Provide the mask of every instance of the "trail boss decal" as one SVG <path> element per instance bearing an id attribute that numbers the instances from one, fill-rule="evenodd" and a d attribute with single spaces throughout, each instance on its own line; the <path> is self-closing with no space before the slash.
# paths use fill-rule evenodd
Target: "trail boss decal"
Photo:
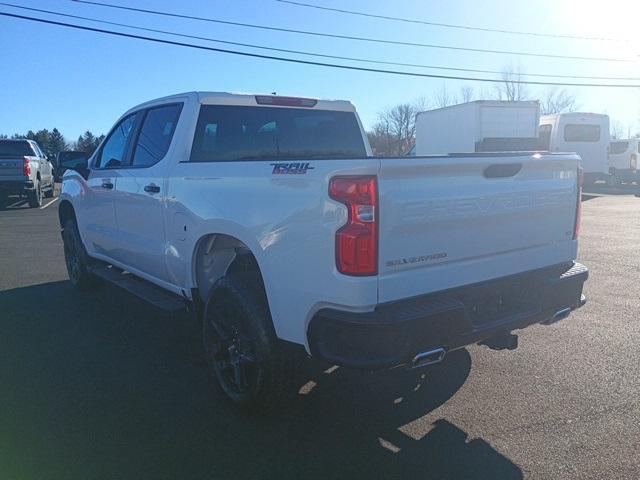
<path id="1" fill-rule="evenodd" d="M 295 163 L 273 163 L 269 164 L 273 167 L 272 175 L 302 175 L 306 174 L 308 170 L 311 170 L 315 168 L 308 163 L 293 162 Z"/>

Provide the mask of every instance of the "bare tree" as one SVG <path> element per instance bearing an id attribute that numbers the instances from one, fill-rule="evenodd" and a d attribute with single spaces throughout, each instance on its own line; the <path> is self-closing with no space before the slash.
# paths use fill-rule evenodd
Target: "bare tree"
<path id="1" fill-rule="evenodd" d="M 468 85 L 465 85 L 460 88 L 460 92 L 459 97 L 461 103 L 465 103 L 473 101 L 475 94 L 473 87 L 472 87 Z"/>
<path id="2" fill-rule="evenodd" d="M 610 125 L 610 135 L 612 139 L 619 139 L 624 137 L 625 133 L 625 129 L 621 122 L 619 121 L 613 121 Z"/>
<path id="3" fill-rule="evenodd" d="M 434 95 L 433 100 L 434 105 L 438 108 L 442 108 L 456 103 L 455 96 L 450 95 L 445 82 L 441 87 Z"/>
<path id="4" fill-rule="evenodd" d="M 418 112 L 423 111 L 427 108 L 427 104 L 423 97 L 412 103 L 403 103 L 384 110 L 378 113 L 378 118 L 372 129 L 368 134 L 369 141 L 375 154 L 380 155 L 402 155 L 412 148 L 415 142 L 415 117 Z"/>
<path id="5" fill-rule="evenodd" d="M 526 100 L 529 98 L 529 94 L 526 84 L 521 83 L 524 72 L 520 64 L 519 63 L 516 67 L 512 64 L 503 69 L 502 77 L 503 82 L 495 85 L 494 95 L 497 100 L 517 101 Z"/>
<path id="6" fill-rule="evenodd" d="M 541 114 L 546 115 L 560 113 L 571 112 L 576 111 L 579 107 L 576 97 L 573 93 L 565 89 L 560 90 L 556 89 L 550 89 L 545 92 L 540 101 Z"/>

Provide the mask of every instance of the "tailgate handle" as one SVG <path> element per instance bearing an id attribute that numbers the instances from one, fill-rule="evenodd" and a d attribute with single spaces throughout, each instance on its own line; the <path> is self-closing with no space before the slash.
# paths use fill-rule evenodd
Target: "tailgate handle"
<path id="1" fill-rule="evenodd" d="M 515 176 L 522 168 L 522 163 L 512 163 L 508 164 L 495 164 L 491 165 L 484 170 L 484 176 L 487 178 L 503 178 Z"/>

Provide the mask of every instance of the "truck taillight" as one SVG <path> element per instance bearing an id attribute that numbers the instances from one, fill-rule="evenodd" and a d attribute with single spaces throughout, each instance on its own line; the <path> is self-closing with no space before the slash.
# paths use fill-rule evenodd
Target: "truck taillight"
<path id="1" fill-rule="evenodd" d="M 630 159 L 630 168 L 631 170 L 635 170 L 637 169 L 637 165 L 638 155 L 637 153 L 632 153 Z"/>
<path id="2" fill-rule="evenodd" d="M 335 246 L 336 256 L 336 266 L 338 271 L 346 275 L 357 276 L 367 276 L 376 275 L 378 271 L 378 232 L 377 209 L 378 205 L 377 182 L 376 176 L 343 176 L 331 178 L 329 192 L 331 198 L 345 205 L 348 211 L 348 222 L 336 232 Z"/>
<path id="3" fill-rule="evenodd" d="M 23 157 L 23 174 L 26 176 L 30 176 L 31 174 L 30 159 L 27 157 Z"/>
<path id="4" fill-rule="evenodd" d="M 583 168 L 579 166 L 577 174 L 578 188 L 575 222 L 574 229 L 574 233 L 573 238 L 577 239 L 580 233 L 581 221 L 581 216 L 582 193 L 582 189 L 584 182 L 584 175 Z"/>

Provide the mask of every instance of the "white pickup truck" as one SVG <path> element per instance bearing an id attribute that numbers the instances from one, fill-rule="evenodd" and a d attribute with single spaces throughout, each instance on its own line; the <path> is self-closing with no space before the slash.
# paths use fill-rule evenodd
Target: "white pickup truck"
<path id="1" fill-rule="evenodd" d="M 123 115 L 88 162 L 75 160 L 66 166 L 59 208 L 66 262 L 71 282 L 80 289 L 90 289 L 105 279 L 168 311 L 188 307 L 202 320 L 204 344 L 212 370 L 225 393 L 238 405 L 267 406 L 289 392 L 290 369 L 301 359 L 294 351 L 302 351 L 342 366 L 372 370 L 425 365 L 441 361 L 448 351 L 479 342 L 495 349 L 516 348 L 518 339 L 513 330 L 562 319 L 585 302 L 582 290 L 588 270 L 576 262 L 580 216 L 579 158 L 573 154 L 517 153 L 385 158 L 373 157 L 355 108 L 349 102 L 275 96 L 193 92 L 160 99 L 137 106 Z"/>

